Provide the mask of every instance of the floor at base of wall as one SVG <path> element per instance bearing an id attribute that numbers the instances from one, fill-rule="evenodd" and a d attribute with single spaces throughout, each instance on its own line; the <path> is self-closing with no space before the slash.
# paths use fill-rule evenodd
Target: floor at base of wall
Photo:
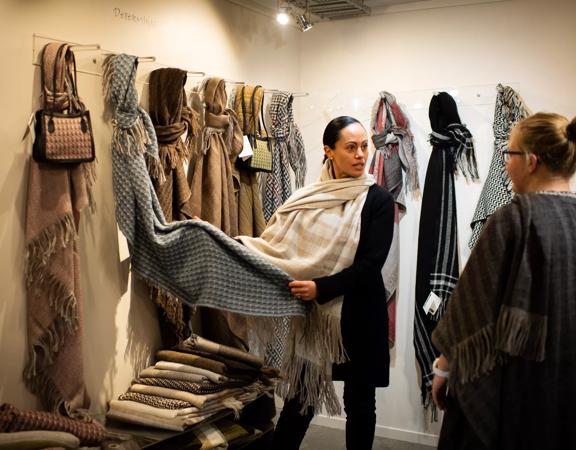
<path id="1" fill-rule="evenodd" d="M 316 425 L 311 425 L 306 434 L 300 450 L 346 450 L 345 439 L 345 431 L 343 430 Z M 379 437 L 375 437 L 373 446 L 373 450 L 432 450 L 434 447 L 402 441 L 395 440 Z"/>

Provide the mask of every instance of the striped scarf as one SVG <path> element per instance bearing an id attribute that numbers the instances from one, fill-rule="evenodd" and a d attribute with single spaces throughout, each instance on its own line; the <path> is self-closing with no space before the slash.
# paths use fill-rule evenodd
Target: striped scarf
<path id="1" fill-rule="evenodd" d="M 466 127 L 461 124 L 455 101 L 449 94 L 443 92 L 432 98 L 429 113 L 433 131 L 430 136 L 432 151 L 428 165 L 423 193 L 418 242 L 414 335 L 416 356 L 421 370 L 421 386 L 422 400 L 425 408 L 431 405 L 431 389 L 433 376 L 431 365 L 438 354 L 431 341 L 431 334 L 437 323 L 444 313 L 448 299 L 457 282 L 459 274 L 456 203 L 454 184 L 454 173 L 460 171 L 467 179 L 478 180 L 472 136 Z M 440 303 L 434 313 L 428 313 L 423 310 L 424 305 L 431 292 L 440 298 Z M 437 411 L 433 408 L 433 419 Z"/>
<path id="2" fill-rule="evenodd" d="M 290 166 L 294 172 L 296 189 L 303 187 L 306 171 L 306 160 L 304 143 L 299 129 L 294 121 L 293 112 L 293 95 L 285 92 L 274 92 L 270 104 L 271 135 L 274 139 L 274 144 L 272 168 L 272 173 L 266 176 L 263 194 L 264 219 L 268 222 L 274 213 L 292 194 L 292 186 L 289 171 Z"/>
<path id="3" fill-rule="evenodd" d="M 474 247 L 483 228 L 485 222 L 497 209 L 511 201 L 513 196 L 511 182 L 506 170 L 506 166 L 503 157 L 503 151 L 508 150 L 508 142 L 511 130 L 519 121 L 529 116 L 530 112 L 518 94 L 510 87 L 498 84 L 493 128 L 494 134 L 494 151 L 488 174 L 471 222 L 472 232 L 468 245 L 470 249 Z"/>
<path id="4" fill-rule="evenodd" d="M 399 277 L 399 223 L 406 210 L 406 206 L 404 190 L 403 171 L 406 175 L 406 187 L 415 196 L 419 195 L 418 167 L 412 133 L 410 132 L 408 119 L 397 104 L 395 98 L 392 94 L 382 91 L 374 105 L 371 122 L 372 139 L 376 149 L 370 167 L 369 172 L 374 175 L 377 183 L 389 191 L 393 196 L 395 201 L 394 232 L 392 243 L 388 256 L 382 269 L 388 307 L 389 345 L 393 346 L 395 342 L 395 327 L 397 292 Z"/>

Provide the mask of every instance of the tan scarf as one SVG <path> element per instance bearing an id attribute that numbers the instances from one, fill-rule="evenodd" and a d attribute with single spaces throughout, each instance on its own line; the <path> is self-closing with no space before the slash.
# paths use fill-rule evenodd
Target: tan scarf
<path id="1" fill-rule="evenodd" d="M 88 204 L 92 205 L 91 191 L 94 181 L 94 169 L 92 164 L 56 165 L 36 163 L 31 157 L 29 172 L 26 223 L 26 270 L 28 338 L 28 359 L 24 374 L 24 379 L 28 389 L 40 398 L 45 408 L 64 414 L 72 414 L 77 408 L 87 408 L 90 402 L 84 385 L 81 343 L 81 315 L 78 242 L 78 226 L 81 212 Z M 47 73 L 52 75 L 55 63 L 57 68 L 56 93 L 48 92 L 48 86 L 52 86 L 51 76 L 44 81 L 45 104 L 54 97 L 59 108 L 65 109 L 71 103 L 67 66 L 71 51 L 67 45 L 60 60 L 55 59 L 60 44 L 51 43 L 45 48 L 42 61 Z"/>
<path id="2" fill-rule="evenodd" d="M 276 212 L 260 238 L 239 237 L 243 244 L 286 272 L 297 280 L 308 280 L 338 273 L 353 263 L 360 236 L 361 213 L 369 188 L 374 182 L 373 176 L 365 174 L 357 178 L 334 179 L 331 161 L 327 160 L 322 169 L 320 180 L 295 192 Z M 346 360 L 342 343 L 340 324 L 342 301 L 341 297 L 322 305 L 310 302 L 311 310 L 306 318 L 290 318 L 289 333 L 282 370 L 284 382 L 279 391 L 289 399 L 299 394 L 304 407 L 313 406 L 317 411 L 323 405 L 329 414 L 339 414 L 340 406 L 331 381 L 331 367 L 333 363 L 340 363 Z M 305 388 L 301 389 L 303 372 Z M 255 327 L 254 331 L 258 334 L 262 329 Z"/>
<path id="3" fill-rule="evenodd" d="M 242 88 L 236 89 L 235 94 L 234 108 L 238 119 L 238 123 L 244 134 L 254 134 L 254 130 L 258 128 L 258 120 L 264 98 L 264 89 L 260 86 L 251 86 L 247 85 Z M 254 101 L 252 101 L 252 97 L 254 94 Z M 246 119 L 246 123 L 244 123 L 244 116 Z"/>
<path id="4" fill-rule="evenodd" d="M 193 214 L 217 227 L 230 236 L 238 235 L 238 209 L 233 178 L 233 162 L 242 149 L 243 137 L 235 113 L 227 108 L 227 97 L 225 80 L 214 77 L 206 80 L 203 86 L 203 98 L 206 106 L 205 110 L 202 151 L 195 159 L 192 178 L 192 210 Z M 199 313 L 203 336 L 222 344 L 246 349 L 246 326 L 243 318 L 231 313 L 207 308 L 200 308 Z"/>

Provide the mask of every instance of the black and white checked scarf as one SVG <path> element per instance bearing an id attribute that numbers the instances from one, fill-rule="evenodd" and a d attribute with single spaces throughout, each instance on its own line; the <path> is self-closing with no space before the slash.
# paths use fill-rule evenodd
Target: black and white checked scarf
<path id="1" fill-rule="evenodd" d="M 120 229 L 128 241 L 133 271 L 152 285 L 190 304 L 258 316 L 278 317 L 304 314 L 304 305 L 292 299 L 287 285 L 291 278 L 284 272 L 227 236 L 214 226 L 202 221 L 189 220 L 167 223 L 162 211 L 148 172 L 146 161 L 151 160 L 154 167 L 158 161 L 158 149 L 153 126 L 146 112 L 139 107 L 135 86 L 137 58 L 129 55 L 110 55 L 105 62 L 104 80 L 105 96 L 113 116 L 112 162 L 116 217 Z"/>
<path id="2" fill-rule="evenodd" d="M 290 166 L 294 172 L 296 189 L 303 187 L 306 171 L 306 160 L 304 144 L 299 128 L 294 121 L 292 105 L 293 101 L 292 94 L 285 92 L 275 92 L 271 99 L 269 112 L 271 123 L 271 134 L 274 140 L 272 171 L 267 177 L 264 185 L 263 200 L 264 217 L 267 223 L 274 213 L 292 194 L 292 186 L 289 171 Z"/>
<path id="3" fill-rule="evenodd" d="M 508 142 L 511 130 L 519 121 L 529 116 L 530 112 L 519 95 L 510 87 L 498 84 L 493 126 L 494 136 L 494 151 L 488 174 L 479 199 L 474 216 L 471 222 L 472 234 L 468 244 L 470 249 L 474 247 L 483 228 L 485 222 L 497 209 L 511 201 L 513 196 L 511 182 L 507 173 L 502 151 L 508 150 Z"/>
<path id="4" fill-rule="evenodd" d="M 430 106 L 430 117 L 433 131 L 430 136 L 432 151 L 427 169 L 423 195 L 419 229 L 415 305 L 414 342 L 416 355 L 421 371 L 421 386 L 422 400 L 425 408 L 431 407 L 432 364 L 438 353 L 431 343 L 431 334 L 445 310 L 447 301 L 459 277 L 456 201 L 454 185 L 454 175 L 458 170 L 467 178 L 478 180 L 472 136 L 466 127 L 461 124 L 453 97 L 446 93 L 440 93 L 432 99 Z M 442 302 L 434 314 L 428 314 L 422 309 L 431 291 L 439 297 Z M 433 407 L 433 419 L 436 411 Z"/>

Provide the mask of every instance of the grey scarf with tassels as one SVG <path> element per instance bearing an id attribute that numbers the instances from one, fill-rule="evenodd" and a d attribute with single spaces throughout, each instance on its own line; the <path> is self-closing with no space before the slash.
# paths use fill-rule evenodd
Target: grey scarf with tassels
<path id="1" fill-rule="evenodd" d="M 191 305 L 203 306 L 256 316 L 288 316 L 304 314 L 304 306 L 291 298 L 287 284 L 291 279 L 286 273 L 272 265 L 206 222 L 191 220 L 167 223 L 162 212 L 147 169 L 151 166 L 153 175 L 162 174 L 154 168 L 160 167 L 154 129 L 146 112 L 137 106 L 137 97 L 134 85 L 137 63 L 137 57 L 126 55 L 111 55 L 105 62 L 104 82 L 106 99 L 113 114 L 113 138 L 112 142 L 113 182 L 117 222 L 129 245 L 133 270 L 150 284 L 173 295 Z"/>

